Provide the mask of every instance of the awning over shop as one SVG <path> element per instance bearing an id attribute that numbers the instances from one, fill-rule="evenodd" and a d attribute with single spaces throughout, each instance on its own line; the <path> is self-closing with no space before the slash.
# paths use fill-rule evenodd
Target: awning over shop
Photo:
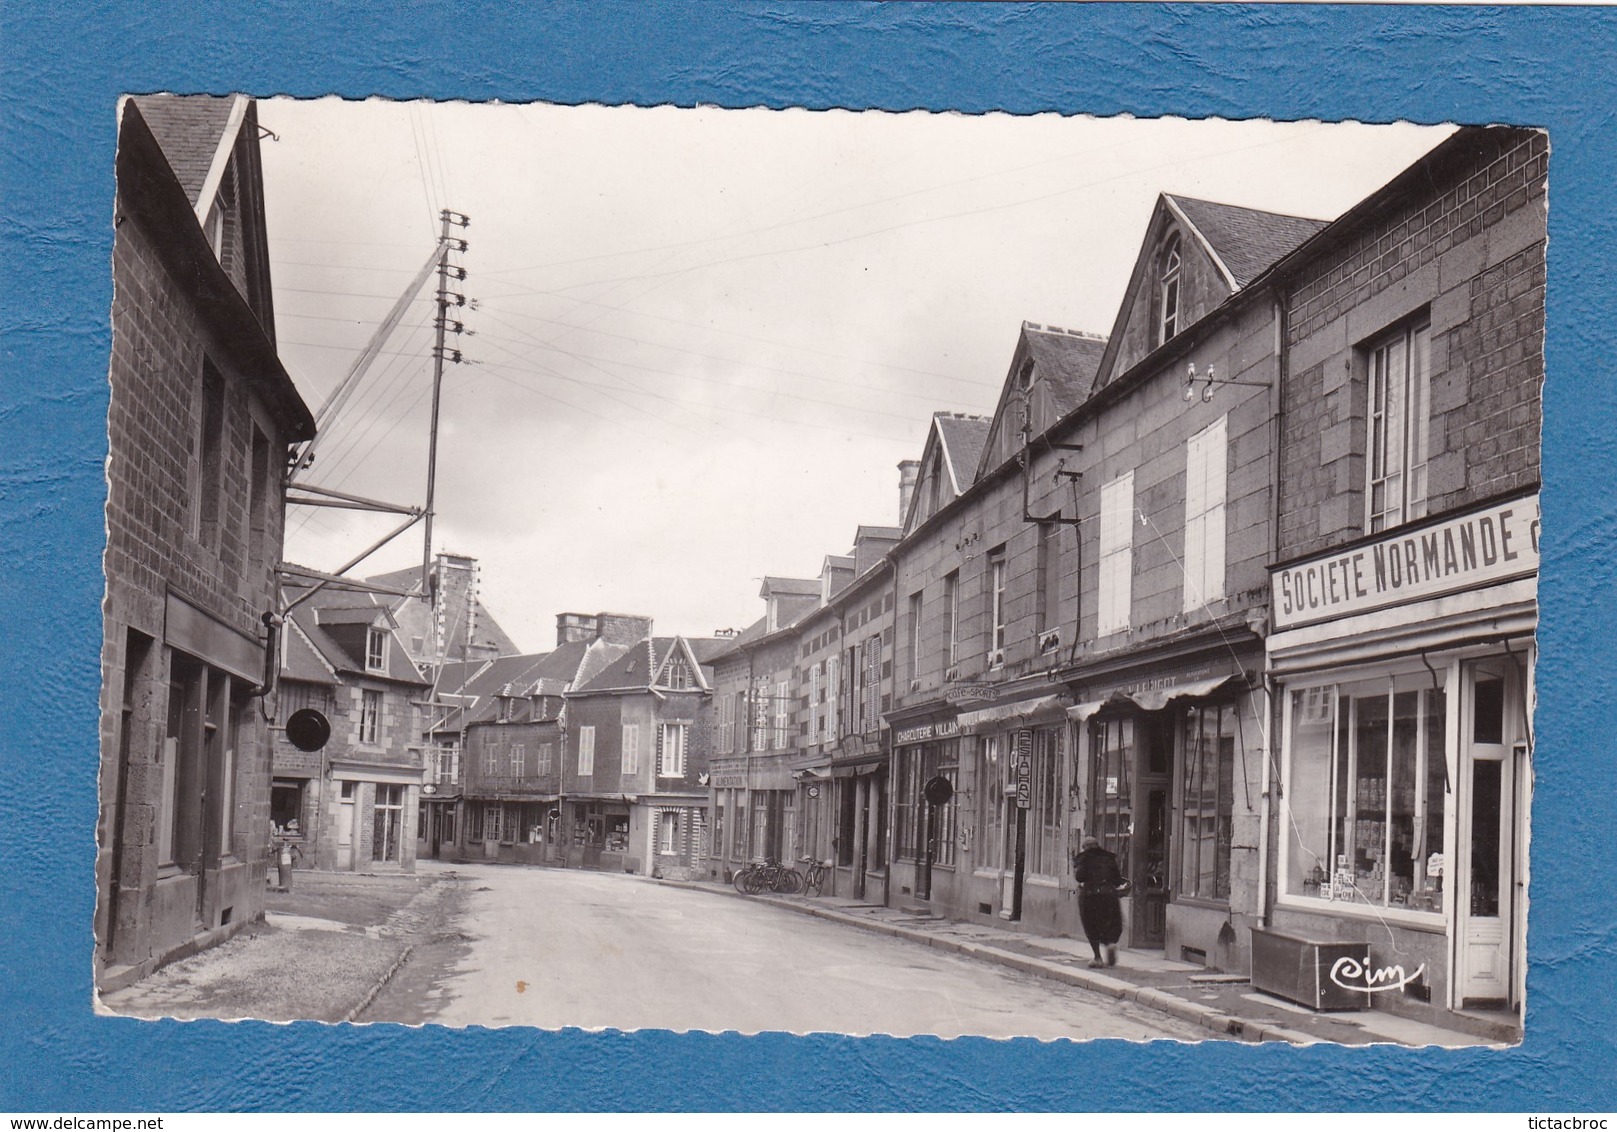
<path id="1" fill-rule="evenodd" d="M 1215 695 L 1244 680 L 1241 674 L 1235 673 L 1159 688 L 1145 689 L 1132 692 L 1114 692 L 1104 699 L 1083 702 L 1068 708 L 1066 714 L 1071 721 L 1082 723 L 1107 707 L 1131 707 L 1146 711 L 1158 711 L 1179 700 L 1200 699 Z"/>
<path id="2" fill-rule="evenodd" d="M 1014 703 L 998 705 L 962 713 L 958 717 L 959 728 L 963 731 L 981 731 L 999 725 L 1024 723 L 1040 716 L 1054 714 L 1071 703 L 1070 697 L 1063 692 Z"/>

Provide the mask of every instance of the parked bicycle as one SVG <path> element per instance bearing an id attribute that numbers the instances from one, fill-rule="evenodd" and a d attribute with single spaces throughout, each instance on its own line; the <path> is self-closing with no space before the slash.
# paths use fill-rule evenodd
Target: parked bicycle
<path id="1" fill-rule="evenodd" d="M 765 858 L 745 866 L 734 875 L 733 882 L 737 889 L 749 895 L 771 892 L 790 895 L 802 892 L 804 881 L 802 874 L 772 858 Z"/>
<path id="2" fill-rule="evenodd" d="M 803 892 L 808 895 L 815 896 L 821 895 L 824 883 L 828 875 L 830 862 L 818 860 L 808 856 L 800 859 L 799 863 L 806 866 L 803 872 Z"/>

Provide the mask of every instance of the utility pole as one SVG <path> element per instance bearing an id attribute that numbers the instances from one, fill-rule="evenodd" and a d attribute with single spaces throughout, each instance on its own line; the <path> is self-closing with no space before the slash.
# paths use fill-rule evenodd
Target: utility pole
<path id="1" fill-rule="evenodd" d="M 424 509 L 423 598 L 436 606 L 437 595 L 429 580 L 431 575 L 436 466 L 442 380 L 445 360 L 461 363 L 463 357 L 458 349 L 446 350 L 446 333 L 463 333 L 463 324 L 457 320 L 451 324 L 448 314 L 450 305 L 465 306 L 466 295 L 448 290 L 450 277 L 463 281 L 467 277 L 464 267 L 452 266 L 448 259 L 452 247 L 465 252 L 467 245 L 466 240 L 450 236 L 451 225 L 457 225 L 463 229 L 469 226 L 469 217 L 444 208 L 440 213 L 441 228 L 437 266 L 438 282 L 436 301 L 434 360 L 427 477 Z"/>

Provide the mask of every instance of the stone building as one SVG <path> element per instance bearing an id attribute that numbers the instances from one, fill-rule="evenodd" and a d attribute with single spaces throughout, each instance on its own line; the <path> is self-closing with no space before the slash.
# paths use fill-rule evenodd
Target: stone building
<path id="1" fill-rule="evenodd" d="M 334 584 L 321 588 L 287 586 L 280 679 L 274 697 L 276 714 L 272 819 L 278 832 L 299 847 L 304 867 L 346 871 L 413 870 L 426 758 L 424 723 L 429 683 L 411 659 L 383 597 Z M 319 711 L 331 724 L 331 737 L 318 752 L 302 752 L 285 738 L 286 719 L 304 707 Z"/>
<path id="2" fill-rule="evenodd" d="M 798 744 L 796 709 L 801 693 L 796 665 L 798 649 L 797 620 L 819 607 L 824 586 L 821 579 L 766 577 L 759 593 L 766 604 L 765 616 L 716 648 L 713 656 L 714 742 L 709 785 L 713 794 L 713 834 L 709 870 L 725 877 L 755 858 L 791 859 L 800 845 L 794 759 Z"/>
<path id="3" fill-rule="evenodd" d="M 313 419 L 277 357 L 265 232 L 256 108 L 249 98 L 165 97 L 127 99 L 119 106 L 109 440 L 96 917 L 97 984 L 103 991 L 125 985 L 168 960 L 217 942 L 262 917 L 270 830 L 270 742 L 260 694 L 273 675 L 273 626 L 278 610 L 274 572 L 281 551 L 288 447 L 313 437 Z"/>
<path id="4" fill-rule="evenodd" d="M 455 721 L 464 750 L 464 815 L 453 853 L 458 858 L 557 864 L 566 858 L 561 830 L 562 767 L 566 749 L 564 693 L 594 677 L 629 648 L 561 624 L 557 646 L 551 653 L 502 657 L 487 663 L 457 696 L 462 705 Z"/>
<path id="5" fill-rule="evenodd" d="M 1277 520 L 1267 658 L 1276 693 L 1277 766 L 1270 847 L 1272 926 L 1308 939 L 1363 942 L 1372 967 L 1423 973 L 1400 993 L 1378 995 L 1381 1004 L 1425 1000 L 1448 1008 L 1492 1008 L 1517 1025 L 1525 991 L 1528 813 L 1531 789 L 1545 281 L 1547 141 L 1541 131 L 1464 128 L 1278 265 L 1284 321 Z"/>
<path id="6" fill-rule="evenodd" d="M 902 533 L 897 527 L 859 526 L 851 554 L 827 557 L 822 572 L 822 606 L 798 619 L 797 703 L 794 709 L 799 745 L 790 765 L 796 784 L 801 841 L 792 854 L 833 862 L 825 891 L 870 900 L 885 900 L 888 857 L 888 757 L 881 712 L 891 695 L 891 561 L 888 555 Z M 904 468 L 902 494 L 907 501 L 915 483 Z"/>

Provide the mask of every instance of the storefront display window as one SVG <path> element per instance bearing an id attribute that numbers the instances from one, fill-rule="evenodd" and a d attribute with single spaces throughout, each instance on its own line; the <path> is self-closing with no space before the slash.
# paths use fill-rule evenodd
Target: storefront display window
<path id="1" fill-rule="evenodd" d="M 898 748 L 897 797 L 895 801 L 896 842 L 895 855 L 900 859 L 918 859 L 923 849 L 925 803 L 922 797 L 922 788 L 925 778 L 927 748 L 916 745 Z"/>
<path id="2" fill-rule="evenodd" d="M 1286 890 L 1290 895 L 1435 913 L 1441 912 L 1444 867 L 1445 749 L 1446 695 L 1423 674 L 1292 690 L 1287 816 L 1292 831 L 1287 847 Z"/>
<path id="3" fill-rule="evenodd" d="M 1120 862 L 1128 862 L 1132 827 L 1132 795 L 1131 772 L 1135 747 L 1134 720 L 1129 718 L 1094 721 L 1091 726 L 1091 743 L 1090 824 L 1088 833 L 1096 837 L 1104 848 L 1116 855 Z"/>
<path id="4" fill-rule="evenodd" d="M 953 799 L 934 808 L 925 798 L 926 784 L 938 775 L 947 778 L 953 787 L 958 781 L 958 743 L 953 739 L 940 742 L 900 747 L 898 753 L 898 795 L 895 801 L 896 855 L 902 859 L 920 860 L 926 853 L 929 835 L 928 816 L 930 809 L 932 864 L 949 866 L 955 864 L 956 806 Z"/>
<path id="5" fill-rule="evenodd" d="M 949 801 L 935 808 L 933 816 L 934 834 L 934 863 L 943 866 L 953 866 L 956 862 L 957 822 L 956 813 L 957 805 L 954 791 L 958 789 L 958 747 L 956 742 L 950 741 L 941 744 L 936 774 L 948 780 L 952 788 Z"/>
<path id="6" fill-rule="evenodd" d="M 1026 870 L 1030 875 L 1059 876 L 1062 864 L 1058 850 L 1060 819 L 1060 770 L 1063 727 L 1035 728 L 1031 733 L 1030 802 L 1028 814 Z"/>
<path id="7" fill-rule="evenodd" d="M 1180 841 L 1180 870 L 1177 890 L 1181 895 L 1212 900 L 1228 900 L 1230 893 L 1230 864 L 1237 715 L 1237 704 L 1193 706 L 1185 716 L 1183 751 L 1182 835 Z"/>
<path id="8" fill-rule="evenodd" d="M 1003 855 L 1004 833 L 1003 817 L 1007 801 L 1005 790 L 1009 763 L 1005 756 L 1006 738 L 1003 734 L 984 737 L 979 745 L 977 780 L 977 810 L 976 863 L 978 868 L 997 869 L 1004 867 Z"/>

